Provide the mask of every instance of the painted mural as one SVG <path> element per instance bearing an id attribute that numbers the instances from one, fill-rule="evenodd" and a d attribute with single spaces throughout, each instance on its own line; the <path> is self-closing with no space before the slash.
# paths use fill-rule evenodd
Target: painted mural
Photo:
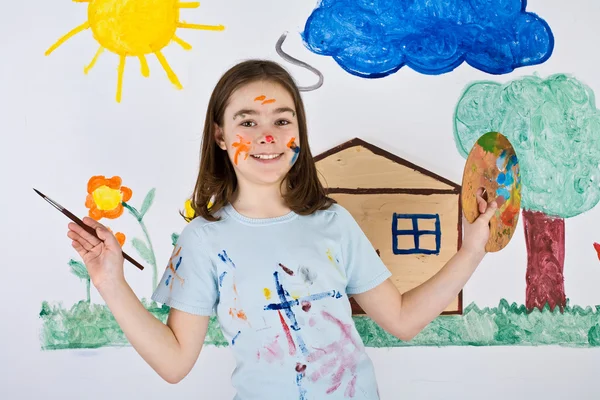
<path id="1" fill-rule="evenodd" d="M 589 211 L 600 202 L 600 113 L 596 108 L 593 90 L 573 76 L 558 74 L 549 77 L 527 76 L 504 83 L 485 81 L 471 83 L 457 98 L 454 120 L 454 134 L 458 151 L 465 159 L 477 141 L 487 132 L 500 132 L 510 140 L 519 161 L 522 215 L 527 248 L 525 305 L 498 299 L 497 307 L 462 306 L 462 295 L 410 342 L 401 341 L 381 329 L 358 309 L 354 309 L 354 321 L 366 347 L 432 346 L 527 346 L 556 345 L 578 347 L 600 347 L 600 308 L 571 305 L 564 288 L 565 220 Z M 302 35 L 306 48 L 317 54 L 332 57 L 345 72 L 364 78 L 382 78 L 406 66 L 421 74 L 438 75 L 450 72 L 464 64 L 490 75 L 507 74 L 522 67 L 546 63 L 554 51 L 554 36 L 547 22 L 527 8 L 526 0 L 451 2 L 437 0 L 391 1 L 322 0 L 308 17 Z M 401 204 L 407 208 L 385 209 L 369 223 L 360 222 L 361 204 L 354 204 L 355 215 L 366 232 L 378 232 L 370 238 L 381 257 L 393 265 L 399 286 L 409 284 L 401 266 L 416 260 L 434 274 L 442 258 L 460 248 L 460 186 L 358 139 L 342 149 L 374 153 L 351 161 L 391 170 L 393 178 L 377 186 L 382 192 L 372 193 L 359 185 L 329 187 L 331 193 L 351 205 L 350 194 L 361 194 L 379 204 Z M 98 52 L 84 69 L 87 74 L 106 50 L 118 56 L 116 102 L 122 99 L 123 75 L 127 58 L 137 58 L 142 76 L 150 76 L 146 56 L 154 55 L 171 83 L 181 90 L 181 83 L 161 51 L 173 41 L 187 51 L 192 47 L 177 35 L 177 29 L 223 31 L 223 25 L 202 25 L 182 22 L 180 11 L 199 7 L 199 3 L 170 0 L 74 0 L 88 5 L 88 19 L 62 37 L 45 52 L 49 56 L 76 34 L 89 30 L 98 44 Z M 106 305 L 91 302 L 89 274 L 81 261 L 73 257 L 63 263 L 82 284 L 80 302 L 67 306 L 55 301 L 43 301 L 39 315 L 42 323 L 40 345 L 43 350 L 129 346 L 128 342 Z M 156 258 L 144 218 L 154 200 L 155 188 L 139 198 L 140 208 L 133 207 L 137 192 L 122 184 L 121 177 L 91 176 L 81 199 L 95 220 L 122 218 L 125 210 L 139 223 L 141 238 L 130 232 L 116 234 L 121 246 L 132 246 L 153 271 L 147 294 L 151 294 L 158 283 Z M 264 294 L 271 310 L 280 314 L 293 306 L 303 307 L 302 299 L 273 297 L 281 287 L 278 277 L 291 273 L 283 264 Z M 314 72 L 319 82 L 301 88 L 304 92 L 320 88 L 324 77 L 317 69 L 283 52 L 284 33 L 275 44 L 278 55 L 288 62 Z M 169 240 L 175 249 L 166 266 L 173 273 L 164 284 L 179 282 L 177 232 L 159 240 Z M 222 347 L 236 344 L 225 339 L 216 319 L 212 316 L 205 343 Z M 225 270 L 219 281 L 236 292 L 235 265 L 224 251 L 221 256 Z M 157 318 L 165 323 L 169 309 L 143 297 L 140 302 Z M 248 143 L 240 136 L 235 160 L 248 157 Z M 347 168 L 337 171 L 333 174 L 342 181 L 358 176 Z M 183 205 L 184 224 L 195 217 L 188 199 Z M 243 322 L 246 314 L 234 306 L 230 314 Z M 592 242 L 589 251 L 600 260 L 600 244 Z M 316 158 L 327 162 L 325 155 L 340 156 L 338 147 Z M 299 148 L 292 139 L 287 146 L 297 154 Z M 275 100 L 258 96 L 255 101 L 263 103 Z M 336 296 L 333 292 L 311 296 Z"/>
<path id="2" fill-rule="evenodd" d="M 465 62 L 472 67 L 490 74 L 505 74 L 521 67 L 543 63 L 550 58 L 554 48 L 554 36 L 547 22 L 536 14 L 526 10 L 526 0 L 460 1 L 428 0 L 399 1 L 389 0 L 359 1 L 351 0 L 322 0 L 307 19 L 302 36 L 307 48 L 317 54 L 332 57 L 346 72 L 365 78 L 379 78 L 395 73 L 405 65 L 422 74 L 436 75 L 450 72 Z"/>
<path id="3" fill-rule="evenodd" d="M 80 3 L 87 3 L 88 11 L 87 20 L 69 31 L 48 48 L 44 55 L 51 54 L 72 37 L 84 31 L 91 30 L 94 39 L 98 45 L 98 50 L 90 62 L 84 69 L 85 75 L 91 70 L 105 50 L 119 56 L 116 95 L 116 101 L 120 102 L 122 98 L 123 77 L 128 56 L 138 58 L 141 75 L 149 78 L 150 72 L 146 56 L 153 55 L 158 60 L 170 82 L 178 89 L 184 88 L 176 74 L 171 67 L 163 53 L 163 49 L 173 41 L 185 50 L 190 50 L 192 46 L 176 34 L 178 29 L 185 29 L 219 31 L 225 30 L 223 25 L 206 25 L 183 22 L 180 18 L 181 9 L 194 9 L 200 6 L 200 2 L 183 2 L 175 0 L 73 0 Z"/>
<path id="4" fill-rule="evenodd" d="M 564 286 L 565 232 L 564 219 L 579 215 L 593 208 L 600 200 L 600 135 L 600 112 L 596 107 L 594 94 L 590 87 L 571 75 L 557 74 L 544 78 L 537 76 L 527 76 L 502 84 L 494 82 L 475 82 L 465 89 L 456 107 L 454 129 L 458 150 L 465 158 L 470 148 L 483 133 L 490 131 L 503 132 L 514 146 L 519 161 L 522 180 L 522 205 L 526 244 L 528 253 L 526 279 L 527 286 L 526 305 L 528 310 L 546 307 L 564 309 L 567 301 Z"/>

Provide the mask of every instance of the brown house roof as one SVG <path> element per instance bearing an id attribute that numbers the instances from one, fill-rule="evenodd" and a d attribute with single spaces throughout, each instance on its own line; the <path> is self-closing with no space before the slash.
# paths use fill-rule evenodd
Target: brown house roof
<path id="1" fill-rule="evenodd" d="M 438 193 L 447 193 L 460 194 L 461 186 L 449 180 L 422 167 L 408 161 L 396 155 L 358 138 L 355 138 L 348 141 L 319 154 L 314 157 L 315 162 L 321 161 L 335 154 L 354 147 L 360 146 L 379 156 L 429 177 L 448 186 L 448 189 L 407 188 L 338 188 L 327 188 L 328 193 L 343 193 L 347 192 L 358 193 L 362 191 L 366 193 L 399 193 L 422 194 L 424 195 Z"/>

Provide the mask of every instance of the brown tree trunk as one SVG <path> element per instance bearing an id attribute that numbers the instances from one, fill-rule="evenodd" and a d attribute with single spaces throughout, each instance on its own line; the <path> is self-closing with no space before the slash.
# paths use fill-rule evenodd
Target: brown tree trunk
<path id="1" fill-rule="evenodd" d="M 550 217 L 543 213 L 523 209 L 523 218 L 527 251 L 526 294 L 526 308 L 530 311 L 537 307 L 540 311 L 547 303 L 552 311 L 557 305 L 562 312 L 567 303 L 564 288 L 564 277 L 563 273 L 565 249 L 565 230 L 564 219 Z"/>

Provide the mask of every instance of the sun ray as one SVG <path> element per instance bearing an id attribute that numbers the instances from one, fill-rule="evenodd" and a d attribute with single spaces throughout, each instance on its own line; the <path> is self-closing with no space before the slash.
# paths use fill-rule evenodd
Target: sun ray
<path id="1" fill-rule="evenodd" d="M 144 77 L 148 77 L 149 75 L 149 69 L 147 61 L 145 55 L 141 55 L 139 56 L 138 57 L 140 62 L 141 72 L 141 73 Z"/>
<path id="2" fill-rule="evenodd" d="M 88 73 L 93 67 L 96 64 L 97 60 L 102 53 L 103 53 L 104 49 L 102 46 L 100 46 L 94 56 L 90 63 L 85 67 L 84 68 L 84 74 L 88 74 Z"/>
<path id="3" fill-rule="evenodd" d="M 182 89 L 182 86 L 173 70 L 170 67 L 167 61 L 162 53 L 159 50 L 154 52 L 154 53 L 165 71 L 169 79 L 178 89 Z"/>
<path id="4" fill-rule="evenodd" d="M 200 7 L 200 1 L 192 0 L 153 0 L 157 7 L 144 7 L 148 0 L 70 0 L 77 3 L 87 3 L 88 13 L 88 20 L 60 37 L 56 42 L 45 51 L 46 57 L 74 36 L 83 31 L 89 29 L 93 32 L 93 37 L 99 46 L 92 58 L 83 68 L 83 72 L 87 75 L 96 65 L 105 51 L 109 51 L 119 57 L 117 70 L 118 74 L 116 85 L 116 102 L 121 103 L 127 57 L 138 57 L 141 75 L 148 78 L 150 74 L 148 59 L 148 54 L 154 54 L 157 58 L 171 83 L 178 89 L 184 88 L 162 51 L 167 45 L 175 43 L 185 50 L 191 50 L 193 45 L 176 34 L 177 29 L 189 29 L 209 31 L 225 31 L 225 25 L 210 25 L 190 23 L 178 19 L 182 9 L 195 9 Z M 123 7 L 123 3 L 127 3 L 132 7 Z"/>
<path id="5" fill-rule="evenodd" d="M 200 3 L 198 2 L 178 2 L 177 5 L 178 8 L 198 8 L 200 5 Z"/>
<path id="6" fill-rule="evenodd" d="M 63 36 L 45 52 L 46 57 L 47 56 L 49 55 L 61 45 L 69 39 L 78 33 L 89 28 L 90 26 L 89 22 L 86 21 L 86 22 L 73 29 Z"/>
<path id="7" fill-rule="evenodd" d="M 116 101 L 120 103 L 121 99 L 122 91 L 123 78 L 125 67 L 126 56 L 124 55 L 120 55 L 120 60 L 118 70 L 118 77 L 117 86 Z"/>
<path id="8" fill-rule="evenodd" d="M 182 39 L 180 38 L 175 34 L 174 34 L 172 39 L 182 47 L 183 49 L 188 50 L 192 49 L 192 46 L 188 43 Z"/>
<path id="9" fill-rule="evenodd" d="M 218 31 L 222 31 L 226 28 L 222 25 L 213 25 L 193 24 L 181 22 L 178 22 L 176 27 L 190 29 L 205 30 Z"/>

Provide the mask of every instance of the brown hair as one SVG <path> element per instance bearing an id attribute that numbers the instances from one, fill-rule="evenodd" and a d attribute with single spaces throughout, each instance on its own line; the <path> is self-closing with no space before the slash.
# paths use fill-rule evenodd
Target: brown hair
<path id="1" fill-rule="evenodd" d="M 317 169 L 309 146 L 305 111 L 299 90 L 290 74 L 279 64 L 266 60 L 247 60 L 236 65 L 224 73 L 216 85 L 209 101 L 204 126 L 199 172 L 191 199 L 191 206 L 194 211 L 194 217 L 200 216 L 210 221 L 218 220 L 214 213 L 228 204 L 237 187 L 237 178 L 226 151 L 222 150 L 215 141 L 215 123 L 222 128 L 224 115 L 230 97 L 234 91 L 246 84 L 258 81 L 268 81 L 279 84 L 289 92 L 294 101 L 299 128 L 299 140 L 302 145 L 296 161 L 282 182 L 287 184 L 287 189 L 283 195 L 287 206 L 293 211 L 301 215 L 311 214 L 317 210 L 329 208 L 335 201 L 327 195 L 317 175 Z M 214 195 L 213 203 L 209 209 L 208 204 Z M 190 219 L 182 214 L 189 222 Z"/>

